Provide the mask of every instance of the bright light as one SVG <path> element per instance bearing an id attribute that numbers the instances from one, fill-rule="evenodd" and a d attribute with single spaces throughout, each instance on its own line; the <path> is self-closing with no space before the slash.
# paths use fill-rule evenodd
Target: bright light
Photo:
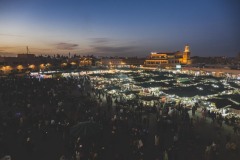
<path id="1" fill-rule="evenodd" d="M 71 62 L 71 65 L 76 65 L 76 62 Z"/>
<path id="2" fill-rule="evenodd" d="M 8 72 L 12 70 L 12 67 L 10 66 L 4 66 L 0 69 L 4 72 Z"/>
<path id="3" fill-rule="evenodd" d="M 31 66 L 30 64 L 28 68 L 33 69 L 35 69 L 35 65 L 33 63 Z"/>
<path id="4" fill-rule="evenodd" d="M 67 66 L 67 63 L 62 63 L 61 66 Z"/>
<path id="5" fill-rule="evenodd" d="M 22 65 L 18 65 L 17 68 L 18 70 L 22 70 L 24 67 Z"/>
<path id="6" fill-rule="evenodd" d="M 44 64 L 40 64 L 40 69 L 44 69 L 45 67 L 45 65 Z"/>

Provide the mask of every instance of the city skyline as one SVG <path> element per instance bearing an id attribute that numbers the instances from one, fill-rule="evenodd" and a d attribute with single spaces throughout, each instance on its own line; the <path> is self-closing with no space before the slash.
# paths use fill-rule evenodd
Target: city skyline
<path id="1" fill-rule="evenodd" d="M 173 0 L 168 2 L 155 0 L 147 1 L 142 0 L 138 1 L 129 1 L 121 0 L 109 1 L 111 0 L 99 1 L 93 0 L 87 1 L 83 0 L 77 1 L 46 1 L 48 0 L 36 1 L 25 0 L 19 1 L 15 0 L 11 1 L 3 0 L 0 3 L 0 55 L 6 56 L 10 56 L 22 53 L 26 53 L 26 46 L 29 46 L 30 52 L 37 55 L 54 54 L 74 54 L 104 56 L 130 56 L 147 57 L 151 51 L 164 52 L 184 51 L 184 44 L 189 44 L 193 56 L 228 56 L 235 57 L 240 51 L 240 33 L 239 29 L 240 25 L 240 6 L 238 0 L 213 0 L 209 2 L 205 0 L 193 2 L 189 0 L 181 1 Z"/>

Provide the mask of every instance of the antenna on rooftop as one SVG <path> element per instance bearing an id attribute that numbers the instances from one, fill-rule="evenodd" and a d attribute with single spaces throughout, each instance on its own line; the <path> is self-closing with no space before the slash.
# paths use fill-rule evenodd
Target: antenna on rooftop
<path id="1" fill-rule="evenodd" d="M 29 54 L 29 50 L 27 45 L 26 50 L 27 48 L 27 54 Z"/>

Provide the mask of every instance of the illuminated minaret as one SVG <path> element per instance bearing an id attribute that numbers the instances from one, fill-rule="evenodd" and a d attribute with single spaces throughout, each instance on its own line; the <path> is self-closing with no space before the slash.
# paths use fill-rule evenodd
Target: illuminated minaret
<path id="1" fill-rule="evenodd" d="M 185 47 L 185 49 L 183 53 L 183 62 L 182 60 L 183 64 L 190 64 L 191 63 L 190 58 L 190 49 L 188 43 Z"/>
<path id="2" fill-rule="evenodd" d="M 185 52 L 190 52 L 190 51 L 188 43 L 185 47 L 184 53 Z"/>

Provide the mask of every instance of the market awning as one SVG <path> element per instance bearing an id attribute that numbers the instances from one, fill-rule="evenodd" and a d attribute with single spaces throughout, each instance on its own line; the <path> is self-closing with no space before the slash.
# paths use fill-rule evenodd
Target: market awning
<path id="1" fill-rule="evenodd" d="M 140 99 L 146 101 L 158 100 L 162 98 L 161 97 L 149 96 L 140 96 Z"/>

